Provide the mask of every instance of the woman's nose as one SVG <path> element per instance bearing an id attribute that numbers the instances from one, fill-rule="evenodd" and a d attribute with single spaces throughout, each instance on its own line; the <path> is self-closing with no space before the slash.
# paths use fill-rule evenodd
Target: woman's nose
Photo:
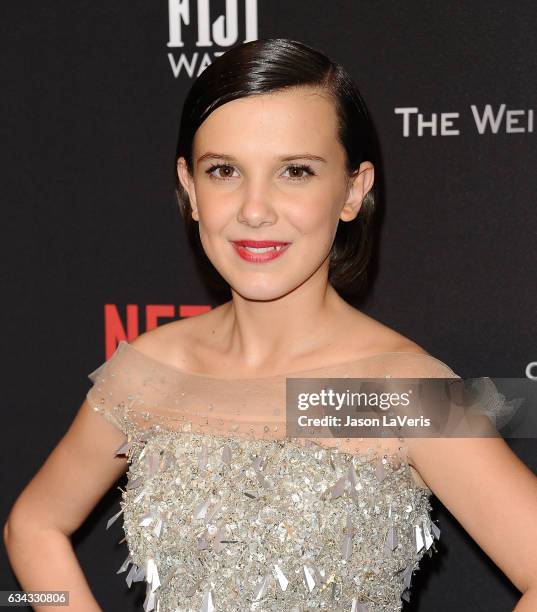
<path id="1" fill-rule="evenodd" d="M 237 217 L 239 222 L 248 224 L 252 226 L 258 226 L 264 224 L 270 224 L 274 223 L 277 217 L 270 191 L 270 187 L 267 184 L 260 181 L 248 183 L 241 195 L 241 201 Z"/>

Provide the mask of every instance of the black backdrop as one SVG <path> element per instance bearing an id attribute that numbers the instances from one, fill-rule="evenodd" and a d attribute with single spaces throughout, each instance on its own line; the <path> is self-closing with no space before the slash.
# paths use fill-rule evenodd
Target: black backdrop
<path id="1" fill-rule="evenodd" d="M 537 10 L 530 0 L 444 3 L 295 0 L 284 3 L 255 0 L 238 0 L 236 20 L 223 1 L 198 2 L 118 0 L 112 4 L 67 0 L 51 2 L 2 2 L 2 139 L 4 258 L 4 375 L 1 515 L 4 520 L 13 501 L 68 427 L 90 384 L 86 375 L 106 359 L 120 338 L 131 339 L 147 328 L 216 305 L 194 270 L 173 194 L 174 150 L 182 101 L 195 74 L 219 52 L 250 37 L 287 36 L 312 45 L 345 65 L 357 82 L 375 121 L 383 150 L 387 201 L 376 281 L 362 310 L 412 338 L 463 376 L 537 377 L 536 313 L 537 219 L 535 212 L 537 138 L 534 131 Z M 413 579 L 412 601 L 404 610 L 509 610 L 519 594 L 438 502 L 433 500 L 442 531 L 439 555 L 424 559 Z M 117 507 L 118 490 L 111 490 L 72 539 L 92 589 L 105 610 L 141 609 L 142 587 L 128 594 L 123 575 L 115 575 L 126 554 L 119 520 L 106 532 L 104 526 Z M 533 470 L 537 470 L 535 439 L 510 441 L 512 448 Z M 18 588 L 3 551 L 0 560 L 0 589 Z M 412 109 L 406 130 L 402 109 Z M 436 120 L 436 132 L 426 123 Z"/>

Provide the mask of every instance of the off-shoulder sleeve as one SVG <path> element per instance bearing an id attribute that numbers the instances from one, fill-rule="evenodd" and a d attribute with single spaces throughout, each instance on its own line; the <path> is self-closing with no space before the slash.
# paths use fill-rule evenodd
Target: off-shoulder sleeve
<path id="1" fill-rule="evenodd" d="M 126 341 L 121 341 L 111 357 L 87 375 L 93 384 L 88 391 L 86 397 L 91 408 L 100 414 L 119 429 L 127 436 L 133 428 L 139 429 L 143 424 L 143 411 L 145 407 L 157 405 L 162 394 L 155 376 L 148 361 L 142 358 L 141 354 L 135 351 L 129 351 Z"/>
<path id="2" fill-rule="evenodd" d="M 368 379 L 379 379 L 382 392 L 389 396 L 391 392 L 400 392 L 403 388 L 397 379 L 417 379 L 409 383 L 413 389 L 419 385 L 419 379 L 461 379 L 446 363 L 428 354 L 407 352 L 391 352 L 377 355 L 348 369 L 345 373 L 345 378 Z M 355 454 L 362 454 L 371 452 L 375 455 L 382 455 L 386 458 L 390 457 L 405 464 L 410 462 L 408 442 L 405 432 L 396 427 L 387 428 L 377 437 L 368 427 L 360 428 L 361 437 L 340 438 L 336 443 L 341 450 Z M 445 404 L 434 402 L 430 405 L 413 402 L 408 406 L 392 407 L 390 414 L 407 418 L 420 418 L 420 409 L 424 408 L 427 414 L 438 414 Z M 430 387 L 433 391 L 441 385 Z"/>
<path id="3" fill-rule="evenodd" d="M 394 378 L 461 378 L 448 365 L 439 359 L 428 354 L 416 353 L 393 353 L 385 355 L 382 365 L 383 376 L 387 375 Z"/>

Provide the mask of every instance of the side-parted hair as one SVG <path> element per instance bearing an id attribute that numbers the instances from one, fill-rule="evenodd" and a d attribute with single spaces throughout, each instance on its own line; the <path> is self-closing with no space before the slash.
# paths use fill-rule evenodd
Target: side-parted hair
<path id="1" fill-rule="evenodd" d="M 308 86 L 325 91 L 334 102 L 338 125 L 338 138 L 346 153 L 346 170 L 349 176 L 365 161 L 369 161 L 375 166 L 375 180 L 372 189 L 367 193 L 357 216 L 354 220 L 346 222 L 340 220 L 329 256 L 329 282 L 339 294 L 357 295 L 365 289 L 377 228 L 376 213 L 381 195 L 382 172 L 377 136 L 367 108 L 355 83 L 345 69 L 320 52 L 298 41 L 282 38 L 270 38 L 251 41 L 229 49 L 204 70 L 193 84 L 184 102 L 180 123 L 174 170 L 176 193 L 188 240 L 198 260 L 209 274 L 208 279 L 214 288 L 222 289 L 227 285 L 205 254 L 200 238 L 197 222 L 193 218 L 188 195 L 177 177 L 177 160 L 184 156 L 189 172 L 193 175 L 192 147 L 195 133 L 210 113 L 227 102 L 253 95 L 264 94 L 295 87 Z"/>

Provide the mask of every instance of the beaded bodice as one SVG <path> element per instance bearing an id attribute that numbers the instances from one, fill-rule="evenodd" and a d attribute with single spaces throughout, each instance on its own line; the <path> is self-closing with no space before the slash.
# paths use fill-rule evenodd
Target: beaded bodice
<path id="1" fill-rule="evenodd" d="M 396 612 L 409 597 L 412 574 L 425 554 L 431 555 L 441 532 L 430 516 L 430 490 L 417 484 L 407 457 L 404 439 L 298 439 L 285 437 L 284 406 L 285 378 L 226 380 L 189 373 L 151 358 L 122 341 L 111 358 L 89 375 L 93 383 L 87 395 L 88 403 L 125 434 L 125 441 L 116 453 L 128 455 L 127 487 L 122 493 L 119 512 L 109 519 L 108 526 L 122 514 L 128 555 L 118 573 L 125 573 L 127 584 L 145 583 L 144 611 L 296 611 L 319 609 L 355 612 Z M 385 353 L 353 362 L 299 373 L 300 377 L 316 376 L 353 377 L 457 377 L 446 365 L 431 356 L 413 353 Z"/>

